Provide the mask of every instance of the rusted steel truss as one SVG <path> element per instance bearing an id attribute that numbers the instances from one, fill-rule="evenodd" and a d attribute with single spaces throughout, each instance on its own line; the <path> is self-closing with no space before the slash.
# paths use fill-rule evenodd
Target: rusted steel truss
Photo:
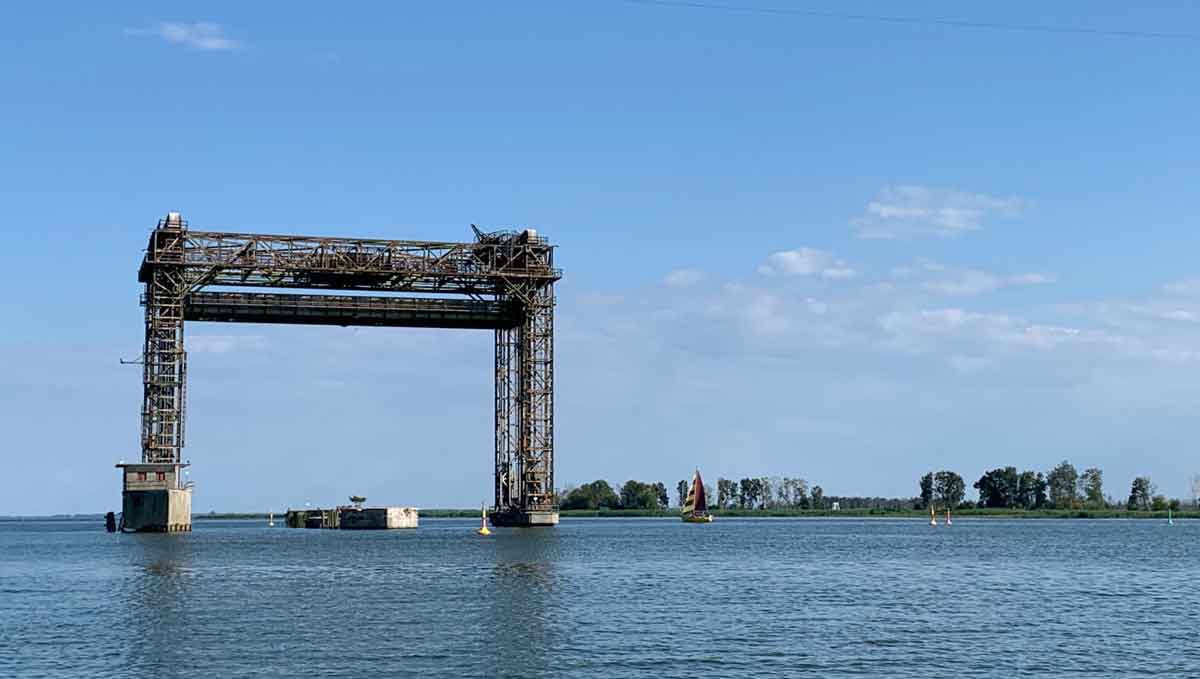
<path id="1" fill-rule="evenodd" d="M 475 241 L 452 243 L 192 231 L 177 213 L 171 213 L 153 230 L 138 277 L 145 287 L 144 401 L 142 411 L 142 449 L 145 462 L 180 462 L 184 442 L 186 355 L 184 348 L 184 320 L 197 321 L 493 329 L 495 333 L 495 509 L 502 513 L 556 511 L 553 489 L 553 285 L 562 275 L 553 265 L 554 247 L 531 230 L 487 233 L 475 229 Z M 377 292 L 352 295 L 204 291 L 215 286 Z"/>

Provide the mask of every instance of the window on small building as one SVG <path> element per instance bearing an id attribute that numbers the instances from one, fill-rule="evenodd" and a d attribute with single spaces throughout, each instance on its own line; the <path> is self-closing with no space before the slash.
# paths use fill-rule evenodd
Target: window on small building
<path id="1" fill-rule="evenodd" d="M 146 481 L 147 479 L 147 472 L 142 471 L 144 472 L 137 472 L 137 480 L 140 481 Z"/>
<path id="2" fill-rule="evenodd" d="M 165 481 L 166 479 L 166 473 L 161 471 L 156 473 L 156 480 L 159 481 Z"/>

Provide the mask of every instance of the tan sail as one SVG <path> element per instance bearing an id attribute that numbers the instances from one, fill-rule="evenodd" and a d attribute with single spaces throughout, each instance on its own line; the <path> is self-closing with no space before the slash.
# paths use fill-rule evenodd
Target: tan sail
<path id="1" fill-rule="evenodd" d="M 694 512 L 696 504 L 695 479 L 693 477 L 693 481 L 689 488 L 682 510 L 683 515 L 690 514 Z"/>
<path id="2" fill-rule="evenodd" d="M 686 522 L 699 523 L 707 523 L 712 521 L 713 517 L 708 513 L 704 487 L 700 473 L 696 469 L 682 510 L 682 520 Z"/>

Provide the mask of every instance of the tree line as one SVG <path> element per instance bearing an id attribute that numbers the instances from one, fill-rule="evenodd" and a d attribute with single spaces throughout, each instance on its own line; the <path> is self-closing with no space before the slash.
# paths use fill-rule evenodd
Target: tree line
<path id="1" fill-rule="evenodd" d="M 1122 501 L 1105 494 L 1103 470 L 1096 467 L 1087 468 L 1081 473 L 1069 461 L 1065 460 L 1046 473 L 1033 470 L 1018 471 L 1016 467 L 1009 466 L 988 470 L 972 486 L 978 493 L 978 501 L 973 503 L 965 501 L 965 482 L 957 473 L 945 470 L 926 474 L 919 479 L 920 509 L 964 508 L 969 507 L 1023 509 L 1123 509 L 1131 511 L 1160 511 L 1180 509 L 1181 502 L 1161 494 L 1149 477 L 1139 476 L 1132 481 L 1127 499 Z M 1200 509 L 1200 474 L 1193 478 L 1193 501 Z"/>
<path id="2" fill-rule="evenodd" d="M 574 488 L 568 488 L 558 492 L 560 509 L 568 510 L 575 509 L 631 509 L 652 510 L 665 509 L 669 502 L 669 495 L 663 482 L 647 483 L 634 480 L 626 481 L 617 492 L 606 480 L 599 480 Z"/>
<path id="3" fill-rule="evenodd" d="M 837 501 L 844 508 L 872 508 L 891 509 L 912 508 L 912 500 L 898 500 L 883 498 L 827 497 L 820 485 L 811 485 L 806 479 L 786 477 L 749 477 L 738 480 L 719 478 L 715 485 L 705 484 L 706 501 L 710 509 L 826 509 Z M 652 483 L 633 480 L 627 481 L 617 490 L 605 480 L 598 480 L 576 487 L 565 488 L 558 493 L 560 509 L 627 509 L 662 510 L 672 505 L 663 482 Z M 678 480 L 675 489 L 675 506 L 681 507 L 684 503 L 690 486 L 690 480 Z"/>
<path id="4" fill-rule="evenodd" d="M 1149 477 L 1139 476 L 1132 481 L 1127 499 L 1118 499 L 1106 494 L 1102 469 L 1091 467 L 1080 472 L 1067 460 L 1047 472 L 1024 470 L 1009 466 L 989 470 L 971 485 L 978 493 L 978 501 L 966 500 L 966 481 L 956 472 L 945 470 L 925 474 L 918 480 L 919 495 L 911 498 L 894 498 L 827 495 L 822 487 L 802 478 L 771 476 L 734 479 L 718 478 L 715 485 L 705 485 L 708 508 L 722 510 L 797 510 L 864 509 L 881 511 L 942 510 L 947 508 L 1046 509 L 1123 509 L 1134 511 L 1180 509 L 1181 503 L 1160 493 Z M 558 491 L 559 507 L 565 510 L 631 509 L 658 511 L 683 504 L 691 481 L 678 480 L 673 499 L 662 482 L 627 481 L 617 487 L 603 479 Z M 1200 510 L 1200 473 L 1191 479 L 1193 505 Z"/>

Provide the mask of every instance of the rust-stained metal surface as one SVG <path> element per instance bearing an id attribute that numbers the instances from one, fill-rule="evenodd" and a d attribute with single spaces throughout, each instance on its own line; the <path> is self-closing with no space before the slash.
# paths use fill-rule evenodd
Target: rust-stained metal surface
<path id="1" fill-rule="evenodd" d="M 186 405 L 185 321 L 199 321 L 492 329 L 495 333 L 495 508 L 498 513 L 556 512 L 553 494 L 553 285 L 562 275 L 554 265 L 554 246 L 531 230 L 485 233 L 474 227 L 475 239 L 469 242 L 437 242 L 192 231 L 178 213 L 171 213 L 154 228 L 137 277 L 145 286 L 144 401 L 142 411 L 142 461 L 181 463 Z M 218 287 L 303 289 L 320 293 L 213 292 L 206 288 Z M 371 291 L 374 295 L 338 295 L 335 291 Z"/>
<path id="2" fill-rule="evenodd" d="M 332 325 L 480 329 L 511 328 L 519 326 L 523 320 L 522 305 L 509 301 L 371 296 L 306 295 L 292 294 L 194 292 L 185 298 L 184 319 L 190 321 L 270 323 Z"/>

